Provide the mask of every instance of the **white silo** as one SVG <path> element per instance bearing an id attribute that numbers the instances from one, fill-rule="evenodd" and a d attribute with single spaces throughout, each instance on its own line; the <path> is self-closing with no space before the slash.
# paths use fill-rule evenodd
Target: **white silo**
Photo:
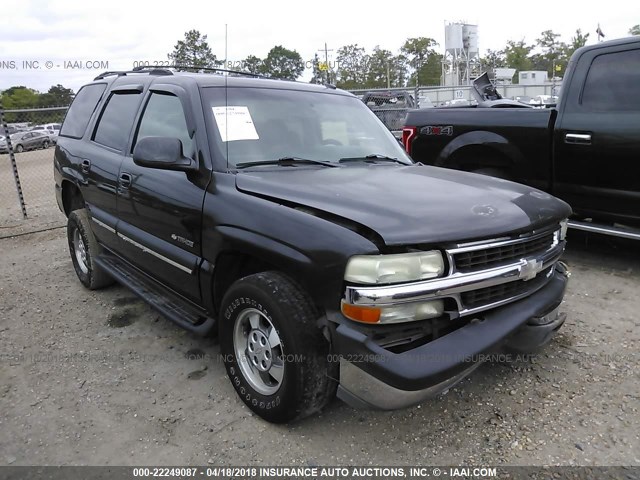
<path id="1" fill-rule="evenodd" d="M 479 56 L 478 39 L 478 25 L 463 24 L 462 27 L 463 47 L 467 53 L 468 58 L 473 58 Z"/>
<path id="2" fill-rule="evenodd" d="M 450 23 L 445 25 L 445 50 L 451 54 L 458 53 L 463 49 L 463 25 L 459 23 Z"/>
<path id="3" fill-rule="evenodd" d="M 479 55 L 478 26 L 461 22 L 445 23 L 445 53 L 442 64 L 442 84 L 448 86 L 469 85 L 474 78 L 479 74 Z"/>

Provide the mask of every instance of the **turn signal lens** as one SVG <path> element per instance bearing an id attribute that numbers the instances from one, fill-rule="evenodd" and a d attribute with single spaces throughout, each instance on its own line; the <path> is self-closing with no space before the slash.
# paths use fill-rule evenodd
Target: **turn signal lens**
<path id="1" fill-rule="evenodd" d="M 372 324 L 383 324 L 400 323 L 427 319 L 441 316 L 444 312 L 444 302 L 441 300 L 435 300 L 424 302 L 417 302 L 379 307 L 373 307 L 348 304 L 343 300 L 341 304 L 341 312 L 348 318 L 355 321 Z"/>
<path id="2" fill-rule="evenodd" d="M 366 307 L 348 304 L 343 301 L 341 305 L 342 313 L 349 319 L 365 323 L 379 323 L 381 311 L 379 308 L 373 307 Z"/>

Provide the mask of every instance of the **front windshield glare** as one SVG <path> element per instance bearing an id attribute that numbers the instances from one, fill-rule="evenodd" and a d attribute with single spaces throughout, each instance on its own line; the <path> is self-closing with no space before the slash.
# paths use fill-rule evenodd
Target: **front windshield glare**
<path id="1" fill-rule="evenodd" d="M 395 158 L 408 164 L 413 163 L 392 134 L 360 100 L 350 96 L 328 93 L 266 88 L 227 88 L 226 102 L 219 89 L 205 89 L 205 102 L 208 106 L 219 150 L 226 159 L 228 168 L 233 169 L 239 164 L 251 162 L 267 162 L 284 158 L 294 158 L 336 163 L 345 158 L 362 158 L 371 162 L 384 157 Z"/>

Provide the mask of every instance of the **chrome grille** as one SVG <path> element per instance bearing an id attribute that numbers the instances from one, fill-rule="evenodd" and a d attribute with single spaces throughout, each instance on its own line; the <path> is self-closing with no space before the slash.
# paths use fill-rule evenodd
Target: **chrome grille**
<path id="1" fill-rule="evenodd" d="M 362 285 L 347 285 L 344 299 L 348 304 L 376 307 L 439 299 L 450 299 L 456 302 L 461 317 L 478 313 L 518 300 L 544 287 L 552 277 L 553 271 L 565 248 L 565 242 L 561 235 L 561 228 L 534 232 L 518 238 L 500 238 L 461 244 L 445 250 L 449 265 L 449 273 L 441 277 L 418 282 L 409 282 L 401 284 L 368 286 Z"/>
<path id="2" fill-rule="evenodd" d="M 540 272 L 534 279 L 528 281 L 520 280 L 461 293 L 461 299 L 464 305 L 468 309 L 475 309 L 479 307 L 491 305 L 498 302 L 502 302 L 509 299 L 513 299 L 523 295 L 533 293 L 546 284 L 549 278 L 548 276 L 553 267 L 550 267 Z"/>
<path id="3" fill-rule="evenodd" d="M 534 256 L 538 253 L 545 252 L 553 246 L 555 241 L 555 236 L 554 232 L 549 232 L 544 234 L 496 246 L 489 246 L 476 248 L 458 252 L 453 254 L 452 256 L 456 271 L 464 273 L 482 270 L 503 264 L 513 260 Z"/>

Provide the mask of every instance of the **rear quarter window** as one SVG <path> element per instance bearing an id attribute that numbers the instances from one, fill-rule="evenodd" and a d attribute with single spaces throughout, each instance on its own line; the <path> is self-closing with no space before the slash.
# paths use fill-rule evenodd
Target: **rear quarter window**
<path id="1" fill-rule="evenodd" d="M 92 115 L 96 108 L 106 88 L 106 84 L 93 84 L 82 87 L 76 96 L 66 115 L 60 131 L 60 135 L 73 138 L 82 138 Z"/>

